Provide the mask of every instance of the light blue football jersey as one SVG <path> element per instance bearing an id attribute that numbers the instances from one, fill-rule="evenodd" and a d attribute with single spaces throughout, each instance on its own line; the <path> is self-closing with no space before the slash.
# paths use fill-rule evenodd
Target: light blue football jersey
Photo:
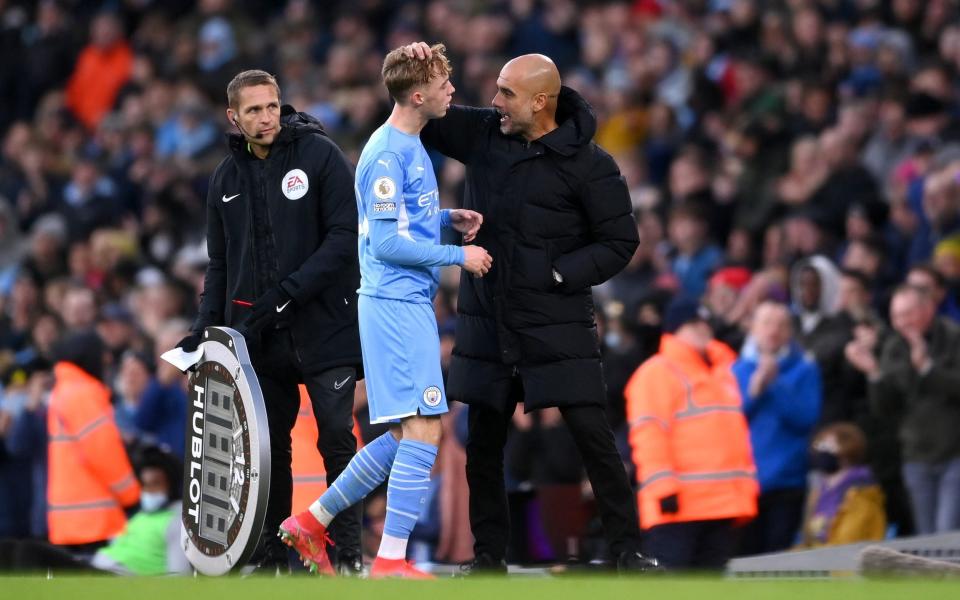
<path id="1" fill-rule="evenodd" d="M 440 244 L 441 222 L 438 187 L 431 161 L 418 135 L 407 134 L 386 123 L 374 132 L 363 149 L 356 171 L 355 188 L 360 222 L 359 227 L 358 251 L 361 274 L 361 283 L 357 293 L 367 296 L 421 303 L 430 303 L 438 287 L 440 266 L 406 266 L 378 260 L 371 251 L 369 235 L 371 220 L 396 220 L 397 234 L 417 243 L 435 245 Z"/>

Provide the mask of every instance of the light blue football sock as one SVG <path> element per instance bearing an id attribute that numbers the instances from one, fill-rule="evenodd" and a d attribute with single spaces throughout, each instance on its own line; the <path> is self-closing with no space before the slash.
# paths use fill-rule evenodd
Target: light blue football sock
<path id="1" fill-rule="evenodd" d="M 385 480 L 390 472 L 400 445 L 389 431 L 380 436 L 360 450 L 324 494 L 310 507 L 310 511 L 326 526 L 330 520 L 339 513 L 362 499 Z"/>
<path id="2" fill-rule="evenodd" d="M 407 540 L 421 513 L 430 483 L 430 473 L 436 459 L 438 448 L 426 443 L 404 439 L 400 442 L 389 478 L 387 493 L 387 512 L 384 527 L 384 533 L 395 538 Z"/>

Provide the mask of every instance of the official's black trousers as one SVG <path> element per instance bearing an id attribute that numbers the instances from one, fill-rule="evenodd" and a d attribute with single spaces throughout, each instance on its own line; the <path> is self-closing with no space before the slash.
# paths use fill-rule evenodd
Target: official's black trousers
<path id="1" fill-rule="evenodd" d="M 470 492 L 469 505 L 471 527 L 475 540 L 474 550 L 476 555 L 484 553 L 496 560 L 504 559 L 509 539 L 510 521 L 504 478 L 504 447 L 512 415 L 518 401 L 522 399 L 522 387 L 518 378 L 514 384 L 504 412 L 475 403 L 469 406 L 469 431 L 466 449 L 466 472 Z M 622 552 L 640 551 L 640 534 L 635 498 L 615 443 L 611 428 L 601 405 L 560 407 L 561 413 L 578 447 L 593 489 L 605 536 L 615 561 Z"/>
<path id="2" fill-rule="evenodd" d="M 271 462 L 271 484 L 262 540 L 263 548 L 269 552 L 286 552 L 276 535 L 282 521 L 291 514 L 293 481 L 291 464 L 292 458 L 292 444 L 291 433 L 298 415 L 300 402 L 298 384 L 303 383 L 310 397 L 319 432 L 317 447 L 323 459 L 329 486 L 342 473 L 356 452 L 356 441 L 353 431 L 353 401 L 357 374 L 353 367 L 337 367 L 320 373 L 306 374 L 301 371 L 289 332 L 277 330 L 266 336 L 262 347 L 254 350 L 252 358 L 264 398 L 270 436 Z M 340 555 L 361 556 L 360 531 L 362 502 L 337 515 L 331 525 L 330 534 Z"/>

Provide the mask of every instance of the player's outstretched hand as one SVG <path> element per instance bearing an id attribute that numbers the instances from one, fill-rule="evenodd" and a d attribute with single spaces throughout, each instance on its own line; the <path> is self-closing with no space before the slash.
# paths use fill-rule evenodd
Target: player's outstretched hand
<path id="1" fill-rule="evenodd" d="M 460 233 L 464 234 L 463 241 L 468 242 L 472 242 L 475 238 L 483 222 L 483 215 L 475 211 L 463 209 L 455 209 L 450 211 L 450 222 L 454 229 Z"/>
<path id="2" fill-rule="evenodd" d="M 403 47 L 403 51 L 404 55 L 422 60 L 429 58 L 433 54 L 430 45 L 421 41 L 419 42 L 412 43 Z"/>
<path id="3" fill-rule="evenodd" d="M 484 248 L 474 245 L 463 246 L 465 257 L 463 265 L 464 269 L 478 277 L 481 277 L 489 271 L 492 265 L 492 258 Z"/>

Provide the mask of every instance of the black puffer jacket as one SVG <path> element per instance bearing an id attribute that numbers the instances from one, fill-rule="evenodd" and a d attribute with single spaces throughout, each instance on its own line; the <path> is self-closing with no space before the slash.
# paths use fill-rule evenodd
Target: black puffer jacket
<path id="1" fill-rule="evenodd" d="M 500 133 L 497 111 L 453 106 L 445 118 L 430 122 L 420 135 L 424 143 L 467 165 L 464 207 L 484 214 L 484 223 L 475 242 L 493 254 L 493 269 L 480 280 L 465 273 L 461 278 L 455 348 L 447 388 L 450 399 L 502 407 L 515 368 L 525 384 L 525 409 L 604 402 L 604 386 L 591 290 L 626 266 L 639 242 L 626 185 L 613 159 L 591 141 L 597 125 L 591 107 L 574 90 L 563 88 L 558 101 L 557 129 L 532 142 Z M 565 280 L 557 286 L 552 279 L 553 267 Z"/>
<path id="2" fill-rule="evenodd" d="M 249 314 L 249 304 L 280 281 L 297 305 L 290 328 L 303 372 L 317 372 L 338 366 L 362 366 L 357 319 L 356 289 L 360 286 L 357 253 L 358 221 L 352 169 L 341 150 L 326 136 L 318 120 L 284 105 L 281 119 L 282 127 L 267 158 L 259 161 L 249 153 L 241 136 L 229 135 L 230 153 L 212 174 L 207 199 L 207 241 L 210 258 L 195 332 L 209 325 L 239 326 Z"/>

